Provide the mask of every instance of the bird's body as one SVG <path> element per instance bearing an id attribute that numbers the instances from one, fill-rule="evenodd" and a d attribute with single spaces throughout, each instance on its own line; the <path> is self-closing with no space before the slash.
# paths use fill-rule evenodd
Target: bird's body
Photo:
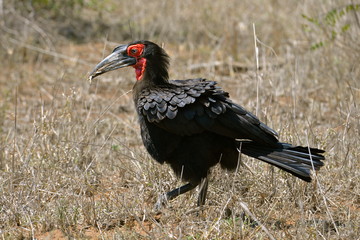
<path id="1" fill-rule="evenodd" d="M 142 139 L 146 148 L 153 158 L 160 163 L 168 163 L 179 177 L 194 184 L 199 183 L 201 179 L 205 178 L 209 169 L 213 166 L 221 162 L 225 167 L 226 163 L 221 161 L 222 154 L 225 159 L 233 158 L 236 166 L 238 152 L 234 140 L 228 137 L 220 135 L 205 129 L 206 125 L 213 125 L 213 119 L 208 116 L 214 116 L 226 109 L 219 106 L 215 109 L 212 102 L 208 99 L 214 92 L 214 82 L 208 82 L 202 79 L 197 79 L 193 80 L 185 80 L 181 83 L 172 81 L 166 86 L 160 88 L 148 89 L 144 89 L 135 101 L 140 122 Z M 210 109 L 214 108 L 215 112 Z"/>
<path id="2" fill-rule="evenodd" d="M 210 168 L 219 163 L 225 169 L 232 170 L 237 167 L 240 152 L 276 166 L 306 181 L 311 181 L 310 170 L 318 170 L 323 164 L 323 150 L 306 147 L 295 147 L 278 141 L 276 132 L 264 124 L 255 116 L 229 99 L 229 94 L 216 85 L 218 83 L 200 78 L 184 80 L 168 80 L 168 57 L 164 50 L 152 42 L 144 41 L 139 41 L 120 46 L 97 66 L 90 77 L 94 77 L 108 71 L 126 66 L 134 66 L 137 80 L 133 89 L 133 97 L 140 123 L 142 140 L 147 150 L 154 159 L 160 163 L 168 163 L 177 175 L 189 183 L 168 193 L 165 199 L 170 199 L 195 187 L 205 180 L 205 184 L 200 193 L 199 204 L 204 204 L 207 187 L 207 178 Z"/>

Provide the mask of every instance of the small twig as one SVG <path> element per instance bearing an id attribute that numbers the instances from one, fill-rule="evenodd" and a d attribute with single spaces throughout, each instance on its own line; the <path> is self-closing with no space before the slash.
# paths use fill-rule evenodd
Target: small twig
<path id="1" fill-rule="evenodd" d="M 12 165 L 12 172 L 15 173 L 15 157 L 17 138 L 17 100 L 18 90 L 18 86 L 16 86 L 15 89 L 14 106 L 14 131 L 13 148 L 13 153 L 11 167 Z"/>
<path id="2" fill-rule="evenodd" d="M 108 141 L 114 132 L 117 126 L 115 126 L 108 135 L 98 151 L 96 152 L 98 153 L 102 151 L 102 150 L 106 145 Z M 96 157 L 93 157 L 91 161 L 86 168 L 84 172 L 87 172 L 88 171 L 90 167 L 93 163 Z"/>
<path id="3" fill-rule="evenodd" d="M 331 221 L 331 222 L 333 225 L 336 233 L 339 237 L 339 232 L 335 222 L 328 206 L 324 191 L 321 185 L 319 180 L 316 175 L 314 175 L 316 182 L 317 185 L 319 189 L 320 193 L 321 197 L 322 196 L 325 207 L 326 208 L 326 212 Z M 311 151 L 310 152 L 310 147 L 308 147 L 309 154 L 311 162 L 313 172 L 315 172 L 315 169 L 313 163 Z M 309 143 L 308 134 L 306 130 L 306 134 L 307 146 L 309 146 Z"/>
<path id="4" fill-rule="evenodd" d="M 256 110 L 255 115 L 258 115 L 259 109 L 259 86 L 260 82 L 259 75 L 259 50 L 257 46 L 257 38 L 256 34 L 255 23 L 253 23 L 253 29 L 254 41 L 255 53 L 256 71 L 256 82 L 257 80 L 256 87 Z"/>
<path id="5" fill-rule="evenodd" d="M 63 54 L 47 50 L 34 46 L 29 44 L 23 43 L 13 38 L 9 38 L 9 41 L 15 44 L 21 45 L 22 46 L 28 49 L 35 51 L 51 56 L 58 58 L 65 59 L 73 62 L 78 63 L 89 66 L 93 66 L 94 65 L 88 62 L 77 58 L 71 57 L 68 56 Z"/>
<path id="6" fill-rule="evenodd" d="M 129 93 L 133 90 L 132 89 L 124 93 L 119 96 L 114 100 L 113 100 L 111 104 L 110 104 L 103 110 L 92 124 L 90 128 L 85 133 L 82 138 L 83 139 L 79 141 L 78 144 L 83 144 L 84 141 L 90 132 L 90 129 L 94 129 L 93 128 L 101 119 L 109 110 L 120 98 Z"/>
<path id="7" fill-rule="evenodd" d="M 357 14 L 357 11 L 355 10 L 353 11 L 356 21 L 357 25 L 360 29 L 360 22 L 359 18 Z M 355 5 L 356 5 L 353 0 L 351 2 L 351 3 L 355 9 Z"/>
<path id="8" fill-rule="evenodd" d="M 2 20 L 1 20 L 3 24 L 4 18 L 3 17 L 4 13 L 3 8 L 3 0 L 0 0 L 0 15 Z"/>
<path id="9" fill-rule="evenodd" d="M 255 216 L 248 208 L 246 204 L 244 202 L 240 201 L 240 206 L 242 207 L 246 214 L 250 216 L 261 228 L 264 232 L 268 235 L 269 239 L 274 240 L 275 240 L 275 239 L 271 233 L 269 231 Z"/>
<path id="10" fill-rule="evenodd" d="M 188 69 L 191 71 L 203 68 L 207 68 L 220 66 L 224 65 L 224 62 L 220 61 L 212 61 L 214 62 L 202 63 L 197 64 L 193 64 L 189 66 L 188 65 Z"/>
<path id="11" fill-rule="evenodd" d="M 248 165 L 241 159 L 242 153 L 241 148 L 242 150 L 242 142 L 240 142 L 240 146 L 241 147 L 237 148 L 237 150 L 239 153 L 237 168 L 236 167 L 235 173 L 237 173 L 240 165 L 243 167 L 245 167 L 253 176 L 254 174 L 254 173 Z"/>

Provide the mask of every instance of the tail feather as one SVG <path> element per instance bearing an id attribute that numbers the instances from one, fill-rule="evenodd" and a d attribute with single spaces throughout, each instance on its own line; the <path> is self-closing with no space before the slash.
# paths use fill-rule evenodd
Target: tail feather
<path id="1" fill-rule="evenodd" d="M 325 164 L 321 161 L 326 159 L 323 155 L 324 151 L 320 149 L 297 146 L 295 147 L 285 143 L 278 143 L 278 147 L 269 147 L 260 145 L 250 141 L 248 142 L 242 142 L 241 147 L 241 152 L 247 155 L 258 159 L 273 165 L 305 181 L 310 182 L 311 180 L 311 170 L 318 170 Z"/>

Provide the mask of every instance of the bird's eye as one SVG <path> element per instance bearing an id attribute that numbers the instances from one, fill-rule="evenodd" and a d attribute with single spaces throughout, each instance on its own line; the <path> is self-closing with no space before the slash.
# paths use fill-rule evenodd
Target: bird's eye
<path id="1" fill-rule="evenodd" d="M 136 44 L 134 45 L 130 45 L 132 46 L 128 47 L 127 51 L 128 55 L 133 57 L 137 57 L 141 56 L 144 50 L 144 45 L 142 44 Z"/>

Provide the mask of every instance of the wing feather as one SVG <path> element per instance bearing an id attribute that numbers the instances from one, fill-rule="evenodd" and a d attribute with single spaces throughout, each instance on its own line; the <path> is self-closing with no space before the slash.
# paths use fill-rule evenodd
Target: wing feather
<path id="1" fill-rule="evenodd" d="M 216 82 L 203 79 L 191 79 L 189 80 L 174 80 L 168 85 L 154 89 L 150 88 L 141 93 L 137 104 L 139 113 L 145 116 L 147 120 L 155 125 L 168 131 L 180 135 L 190 135 L 206 131 L 210 131 L 225 136 L 236 139 L 250 139 L 267 145 L 277 143 L 277 133 L 260 121 L 257 117 L 240 106 L 234 103 L 228 98 L 229 94 L 216 85 Z"/>

